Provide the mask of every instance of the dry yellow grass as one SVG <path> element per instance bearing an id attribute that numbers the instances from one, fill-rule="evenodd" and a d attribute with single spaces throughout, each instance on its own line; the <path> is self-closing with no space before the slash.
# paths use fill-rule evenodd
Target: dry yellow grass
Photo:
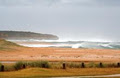
<path id="1" fill-rule="evenodd" d="M 90 75 L 88 76 L 99 75 L 104 75 L 119 74 L 120 72 L 120 68 L 85 68 L 81 69 L 83 68 L 77 69 L 65 69 L 67 70 L 59 69 L 50 69 L 36 68 L 29 68 L 27 69 L 20 70 L 18 71 L 4 72 L 0 72 L 0 78 L 32 78 L 47 77 L 53 77 L 60 76 L 58 77 L 63 76 L 87 76 Z"/>

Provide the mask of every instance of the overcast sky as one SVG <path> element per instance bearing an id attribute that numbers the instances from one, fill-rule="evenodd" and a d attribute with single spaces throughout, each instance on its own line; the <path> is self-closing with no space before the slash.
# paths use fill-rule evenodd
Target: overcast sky
<path id="1" fill-rule="evenodd" d="M 120 0 L 0 0 L 0 30 L 9 30 L 26 31 L 30 31 L 34 32 L 45 33 L 54 34 L 60 37 L 60 39 L 83 40 L 98 40 L 104 41 L 102 40 L 109 41 L 120 41 Z"/>

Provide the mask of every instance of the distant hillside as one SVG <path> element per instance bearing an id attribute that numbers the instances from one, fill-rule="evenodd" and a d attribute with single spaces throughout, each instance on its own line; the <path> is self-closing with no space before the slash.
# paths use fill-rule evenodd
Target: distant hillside
<path id="1" fill-rule="evenodd" d="M 23 39 L 21 40 L 26 39 L 33 39 L 46 40 L 56 40 L 59 38 L 57 36 L 49 34 L 43 34 L 31 32 L 17 31 L 0 31 L 0 38 L 5 39 L 19 39 L 17 40 Z"/>

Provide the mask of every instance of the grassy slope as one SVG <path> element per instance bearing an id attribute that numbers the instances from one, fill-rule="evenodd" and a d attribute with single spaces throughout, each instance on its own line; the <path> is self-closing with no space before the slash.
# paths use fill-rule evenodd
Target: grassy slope
<path id="1" fill-rule="evenodd" d="M 14 50 L 16 46 L 17 47 L 21 47 L 20 46 L 12 42 L 4 40 L 5 39 L 0 39 L 0 50 Z"/>
<path id="2" fill-rule="evenodd" d="M 85 68 L 81 69 L 83 68 L 77 69 L 65 69 L 67 70 L 59 69 L 50 69 L 36 68 L 27 68 L 29 69 L 18 70 L 20 71 L 5 72 L 0 72 L 0 78 L 33 78 L 48 77 L 55 77 L 60 76 L 58 77 L 63 76 L 85 76 L 88 75 L 86 76 L 91 75 L 93 76 L 94 75 L 106 75 L 115 74 L 119 74 L 120 70 L 120 68 L 87 68 L 83 69 Z"/>

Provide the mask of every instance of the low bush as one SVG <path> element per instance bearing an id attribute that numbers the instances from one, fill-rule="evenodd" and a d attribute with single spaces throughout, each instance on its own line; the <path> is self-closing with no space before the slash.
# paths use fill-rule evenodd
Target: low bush
<path id="1" fill-rule="evenodd" d="M 95 63 L 94 62 L 90 62 L 88 65 L 89 68 L 91 68 L 95 67 Z"/>
<path id="2" fill-rule="evenodd" d="M 71 68 L 80 68 L 81 66 L 81 64 L 79 63 L 72 63 L 68 64 L 68 67 Z"/>
<path id="3" fill-rule="evenodd" d="M 117 64 L 113 63 L 109 63 L 111 64 L 106 64 L 106 67 L 110 68 L 113 67 L 111 68 L 117 67 Z"/>
<path id="4" fill-rule="evenodd" d="M 6 65 L 5 66 L 5 71 L 17 70 L 31 67 L 34 67 L 47 68 L 59 69 L 63 68 L 63 62 L 54 62 L 42 61 L 38 61 L 24 62 L 20 61 L 16 63 L 14 64 L 16 65 L 10 65 L 12 66 Z M 66 62 L 66 67 L 71 68 L 107 68 L 120 67 L 120 64 L 116 63 L 104 63 L 106 62 L 102 63 L 94 62 L 87 63 L 89 62 L 84 63 L 76 62 Z M 1 69 L 1 65 L 3 64 L 0 64 L 0 71 Z"/>
<path id="5" fill-rule="evenodd" d="M 20 62 L 17 62 L 14 66 L 15 69 L 18 70 L 23 68 L 23 65 L 26 65 L 26 62 L 18 61 Z"/>
<path id="6" fill-rule="evenodd" d="M 10 65 L 5 65 L 5 71 L 14 71 L 15 70 L 14 66 Z"/>
<path id="7" fill-rule="evenodd" d="M 27 66 L 33 67 L 37 67 L 46 68 L 50 68 L 50 63 L 49 65 L 48 61 L 35 61 L 33 62 L 29 62 L 28 61 Z"/>

